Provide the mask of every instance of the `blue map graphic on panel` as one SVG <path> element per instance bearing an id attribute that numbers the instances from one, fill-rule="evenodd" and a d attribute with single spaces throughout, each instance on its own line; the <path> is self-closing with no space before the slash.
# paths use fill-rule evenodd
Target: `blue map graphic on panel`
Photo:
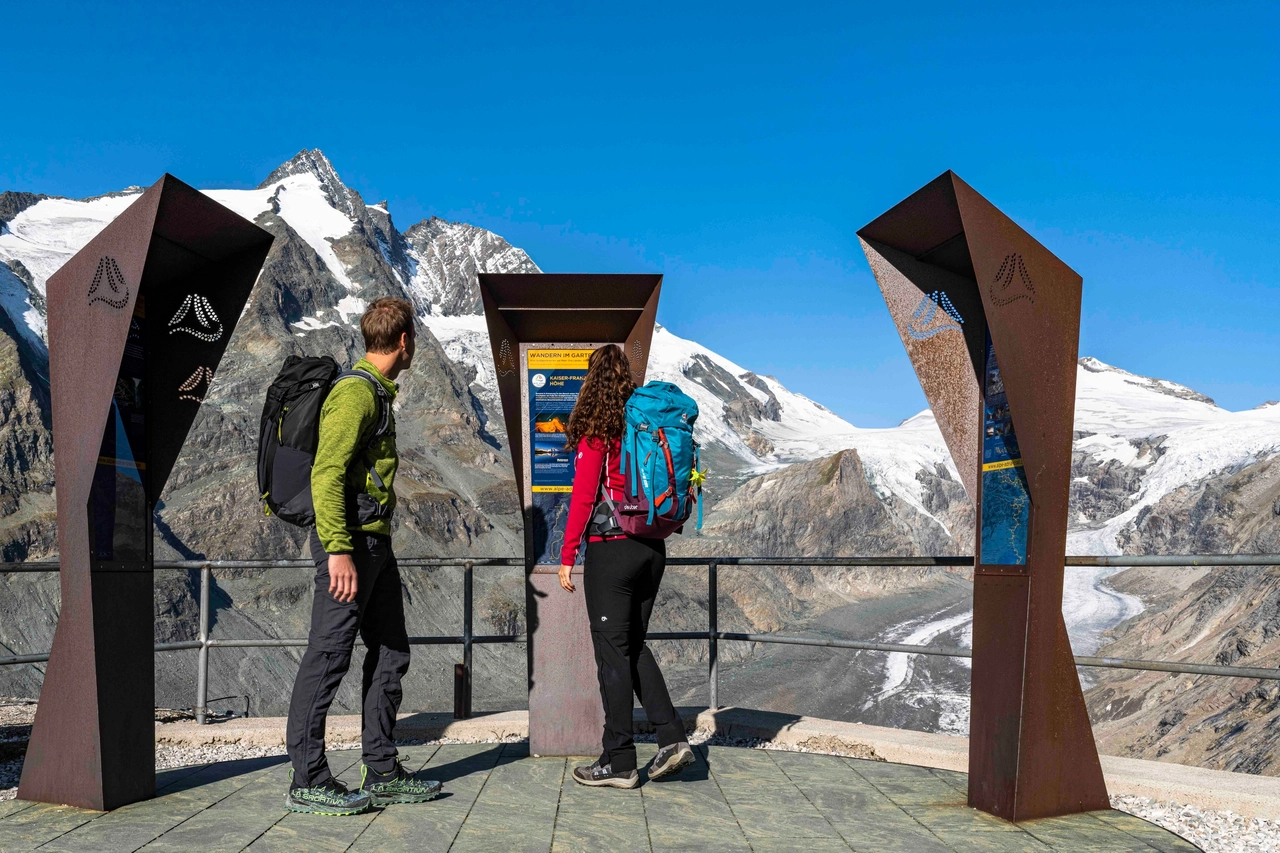
<path id="1" fill-rule="evenodd" d="M 986 340 L 983 412 L 983 446 L 980 563 L 990 565 L 1025 565 L 1031 504 L 1023 463 L 1002 379 L 989 331 Z"/>
<path id="2" fill-rule="evenodd" d="M 533 536 L 535 564 L 558 564 L 563 545 L 570 500 L 570 493 L 535 493 L 533 497 Z"/>
<path id="3" fill-rule="evenodd" d="M 1022 467 L 983 472 L 983 501 L 981 555 L 981 563 L 993 565 L 1022 565 L 1026 563 L 1027 528 L 1029 519 L 1030 499 Z"/>

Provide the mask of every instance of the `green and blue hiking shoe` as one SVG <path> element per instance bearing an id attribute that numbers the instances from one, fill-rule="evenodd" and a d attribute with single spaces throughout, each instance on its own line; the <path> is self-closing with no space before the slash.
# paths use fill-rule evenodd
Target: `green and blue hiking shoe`
<path id="1" fill-rule="evenodd" d="M 406 771 L 398 759 L 394 770 L 388 774 L 379 774 L 366 765 L 362 765 L 361 776 L 361 792 L 370 795 L 374 806 L 384 806 L 394 804 L 419 803 L 430 801 L 439 795 L 442 789 L 441 782 L 418 779 L 415 774 Z"/>
<path id="2" fill-rule="evenodd" d="M 365 791 L 351 791 L 335 779 L 331 778 L 325 782 L 312 787 L 299 787 L 291 785 L 285 797 L 285 806 L 288 811 L 329 816 L 349 816 L 363 813 L 371 807 L 371 797 Z"/>

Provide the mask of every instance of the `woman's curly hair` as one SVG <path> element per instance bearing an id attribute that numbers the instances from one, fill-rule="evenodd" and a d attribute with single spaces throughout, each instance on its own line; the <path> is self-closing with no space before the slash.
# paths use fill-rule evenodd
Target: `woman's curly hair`
<path id="1" fill-rule="evenodd" d="M 576 404 L 570 416 L 566 432 L 567 446 L 573 450 L 583 438 L 597 438 L 607 442 L 622 436 L 625 425 L 624 407 L 635 388 L 630 364 L 622 349 L 615 344 L 607 344 L 594 351 L 589 358 L 589 367 Z"/>

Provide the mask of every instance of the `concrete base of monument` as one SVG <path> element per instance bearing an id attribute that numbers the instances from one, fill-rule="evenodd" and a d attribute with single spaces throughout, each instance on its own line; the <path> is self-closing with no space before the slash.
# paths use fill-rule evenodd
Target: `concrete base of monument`
<path id="1" fill-rule="evenodd" d="M 779 748 L 967 772 L 969 739 L 964 738 L 733 707 L 712 709 L 681 707 L 687 731 L 733 740 L 765 742 Z M 1160 762 L 1103 755 L 1102 762 L 1109 793 L 1174 802 L 1272 820 L 1280 820 L 1280 778 L 1234 773 Z M 528 712 L 511 710 L 456 721 L 448 714 L 403 714 L 395 732 L 398 740 L 519 741 L 528 737 Z M 284 748 L 284 718 L 249 718 L 200 726 L 190 722 L 156 724 L 156 743 L 161 746 L 199 746 L 238 745 Z M 326 738 L 331 745 L 353 745 L 359 742 L 360 720 L 358 716 L 330 716 Z M 641 710 L 636 711 L 636 733 L 651 733 Z"/>

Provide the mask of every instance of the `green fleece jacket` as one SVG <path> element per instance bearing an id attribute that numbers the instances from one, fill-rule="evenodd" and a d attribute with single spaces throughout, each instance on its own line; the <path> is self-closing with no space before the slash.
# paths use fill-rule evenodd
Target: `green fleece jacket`
<path id="1" fill-rule="evenodd" d="M 311 488 L 318 535 L 326 553 L 350 553 L 353 549 L 351 530 L 390 535 L 390 515 L 395 506 L 394 479 L 398 464 L 395 436 L 394 412 L 390 413 L 389 433 L 369 442 L 378 422 L 379 406 L 374 389 L 363 378 L 349 377 L 336 384 L 327 397 L 321 410 L 317 450 L 311 476 Z M 393 403 L 399 386 L 385 378 L 367 359 L 360 359 L 352 369 L 370 373 L 383 385 Z M 384 517 L 360 523 L 362 503 L 366 516 L 373 508 L 370 499 L 382 507 Z M 381 488 L 370 473 L 372 467 L 382 482 Z"/>

